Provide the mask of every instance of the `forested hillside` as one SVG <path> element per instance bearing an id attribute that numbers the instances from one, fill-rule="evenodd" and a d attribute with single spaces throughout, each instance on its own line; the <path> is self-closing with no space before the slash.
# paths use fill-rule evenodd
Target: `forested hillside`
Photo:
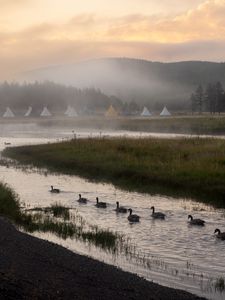
<path id="1" fill-rule="evenodd" d="M 190 95 L 197 87 L 200 83 L 204 87 L 209 83 L 215 83 L 220 81 L 223 86 L 225 83 L 225 63 L 218 63 L 194 61 L 186 62 L 164 63 L 133 59 L 121 58 L 108 58 L 67 65 L 57 66 L 31 71 L 25 74 L 21 74 L 21 78 L 32 81 L 37 80 L 51 80 L 59 83 L 72 85 L 81 88 L 95 88 L 100 89 L 108 95 L 114 95 L 125 101 L 134 101 L 142 105 L 146 105 L 153 110 L 160 110 L 163 105 L 168 105 L 171 110 L 185 110 L 190 109 Z"/>

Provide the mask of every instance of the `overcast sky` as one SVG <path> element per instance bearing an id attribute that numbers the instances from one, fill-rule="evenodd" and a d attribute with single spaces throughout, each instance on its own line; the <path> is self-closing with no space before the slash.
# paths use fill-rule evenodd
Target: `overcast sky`
<path id="1" fill-rule="evenodd" d="M 219 61 L 225 61 L 225 0 L 115 0 L 111 1 L 97 0 L 0 0 L 0 79 L 11 78 L 16 78 L 16 73 L 32 69 L 54 65 L 74 62 L 101 57 L 132 57 L 158 61 L 202 60 Z"/>

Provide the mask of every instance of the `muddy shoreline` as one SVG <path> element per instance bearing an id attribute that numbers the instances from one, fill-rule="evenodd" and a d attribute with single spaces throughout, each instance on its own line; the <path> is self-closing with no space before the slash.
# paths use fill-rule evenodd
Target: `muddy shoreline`
<path id="1" fill-rule="evenodd" d="M 143 279 L 135 275 L 121 270 L 90 258 L 76 254 L 58 245 L 31 236 L 20 232 L 5 218 L 0 217 L 0 299 L 68 299 L 99 299 L 115 300 L 129 299 L 170 300 L 179 300 L 186 299 L 191 300 L 204 299 L 186 292 L 161 286 Z"/>

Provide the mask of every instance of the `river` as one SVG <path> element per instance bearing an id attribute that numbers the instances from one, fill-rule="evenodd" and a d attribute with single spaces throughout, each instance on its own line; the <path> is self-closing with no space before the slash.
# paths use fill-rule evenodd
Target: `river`
<path id="1" fill-rule="evenodd" d="M 27 172 L 11 167 L 0 166 L 0 180 L 6 183 L 14 189 L 26 207 L 45 207 L 58 201 L 64 205 L 76 208 L 82 216 L 92 224 L 115 231 L 119 232 L 130 238 L 132 243 L 136 246 L 137 257 L 135 259 L 124 256 L 116 256 L 105 252 L 93 246 L 88 245 L 69 238 L 65 240 L 59 238 L 52 234 L 35 233 L 34 235 L 57 243 L 78 253 L 84 254 L 131 272 L 139 274 L 149 280 L 168 286 L 185 290 L 212 299 L 225 299 L 225 293 L 215 290 L 215 283 L 218 278 L 225 278 L 225 242 L 218 239 L 213 235 L 215 228 L 225 229 L 225 209 L 215 209 L 209 206 L 184 198 L 176 199 L 159 195 L 151 196 L 147 194 L 130 193 L 117 189 L 112 185 L 90 182 L 77 176 L 72 176 L 48 174 L 43 174 L 31 170 Z M 125 135 L 137 136 L 137 133 L 121 132 L 107 132 L 101 133 L 93 131 L 79 131 L 73 132 L 62 129 L 53 130 L 41 129 L 37 130 L 36 126 L 21 126 L 13 126 L 0 129 L 0 150 L 4 149 L 6 142 L 9 146 L 45 143 L 71 138 L 75 133 L 77 137 L 100 135 Z M 119 215 L 114 212 L 116 200 L 128 208 L 132 208 L 133 212 L 141 216 L 140 224 L 130 224 L 127 219 L 127 215 Z M 204 219 L 206 223 L 205 227 L 190 226 L 187 219 L 189 213 L 195 217 Z M 150 206 L 155 206 L 157 210 L 166 214 L 166 220 L 152 220 Z M 107 210 L 97 209 L 94 204 L 97 196 L 108 204 Z M 86 205 L 79 205 L 77 201 L 79 192 L 90 201 Z M 61 189 L 61 194 L 48 193 L 51 185 Z M 148 262 L 147 266 L 143 261 Z"/>

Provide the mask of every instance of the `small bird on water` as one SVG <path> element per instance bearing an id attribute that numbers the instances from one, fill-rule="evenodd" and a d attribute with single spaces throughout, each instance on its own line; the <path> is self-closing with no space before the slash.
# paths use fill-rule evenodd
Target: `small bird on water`
<path id="1" fill-rule="evenodd" d="M 53 193 L 60 193 L 60 189 L 55 188 L 54 189 L 52 185 L 51 188 L 50 192 Z"/>

